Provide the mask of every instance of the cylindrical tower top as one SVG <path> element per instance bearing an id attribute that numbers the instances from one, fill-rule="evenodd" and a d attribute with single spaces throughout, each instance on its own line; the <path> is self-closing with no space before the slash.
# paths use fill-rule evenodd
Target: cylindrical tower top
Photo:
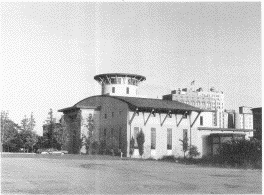
<path id="1" fill-rule="evenodd" d="M 107 94 L 117 96 L 130 96 L 134 97 L 138 94 L 137 90 L 139 83 L 146 80 L 146 77 L 139 75 L 134 74 L 116 73 L 108 73 L 106 74 L 101 74 L 94 76 L 94 79 L 100 83 L 102 87 L 102 95 Z"/>

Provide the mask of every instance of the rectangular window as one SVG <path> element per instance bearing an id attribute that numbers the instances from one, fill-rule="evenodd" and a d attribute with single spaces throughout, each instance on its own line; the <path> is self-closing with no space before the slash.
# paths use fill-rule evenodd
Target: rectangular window
<path id="1" fill-rule="evenodd" d="M 129 87 L 126 88 L 126 93 L 129 94 Z"/>
<path id="2" fill-rule="evenodd" d="M 117 78 L 117 84 L 121 84 L 121 78 Z"/>
<path id="3" fill-rule="evenodd" d="M 116 78 L 111 78 L 111 84 L 116 84 L 117 82 Z"/>
<path id="4" fill-rule="evenodd" d="M 155 128 L 151 128 L 151 149 L 156 149 L 156 129 Z"/>
<path id="5" fill-rule="evenodd" d="M 122 133 L 122 128 L 119 128 L 119 149 L 123 148 L 122 147 L 122 134 L 121 131 Z"/>
<path id="6" fill-rule="evenodd" d="M 170 150 L 172 149 L 172 129 L 167 129 L 167 149 Z"/>
<path id="7" fill-rule="evenodd" d="M 217 126 L 217 120 L 216 113 L 214 111 L 212 114 L 212 118 L 213 122 L 212 120 L 214 126 Z"/>
<path id="8" fill-rule="evenodd" d="M 203 126 L 203 116 L 200 116 L 200 125 Z"/>
<path id="9" fill-rule="evenodd" d="M 115 87 L 112 87 L 112 93 L 115 93 Z"/>
<path id="10" fill-rule="evenodd" d="M 183 140 L 188 139 L 188 130 L 187 129 L 183 129 Z"/>
<path id="11" fill-rule="evenodd" d="M 114 116 L 114 112 L 112 112 L 112 119 Z"/>
<path id="12" fill-rule="evenodd" d="M 107 119 L 107 114 L 105 114 L 105 119 Z"/>
<path id="13" fill-rule="evenodd" d="M 138 148 L 136 147 L 138 147 L 137 141 L 136 137 L 137 139 L 137 135 L 139 132 L 139 127 L 134 127 L 134 137 L 135 143 L 134 147 Z"/>
<path id="14" fill-rule="evenodd" d="M 106 131 L 108 130 L 104 129 L 104 136 L 106 139 Z"/>
<path id="15" fill-rule="evenodd" d="M 111 129 L 111 133 L 112 139 L 114 134 L 114 129 L 112 127 Z"/>

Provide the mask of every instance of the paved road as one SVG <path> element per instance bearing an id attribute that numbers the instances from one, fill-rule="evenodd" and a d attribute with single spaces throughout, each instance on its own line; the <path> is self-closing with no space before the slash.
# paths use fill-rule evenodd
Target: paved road
<path id="1" fill-rule="evenodd" d="M 261 181 L 262 179 L 260 170 L 243 170 L 216 168 L 203 168 L 194 166 L 163 162 L 151 161 L 110 160 L 85 158 L 76 156 L 72 159 L 65 155 L 64 157 L 48 158 L 29 157 L 27 158 L 1 158 L 2 180 L 1 178 L 2 193 L 45 194 L 68 194 L 109 193 L 113 194 L 150 193 L 156 193 L 165 194 L 163 193 L 190 194 L 209 194 L 213 193 L 222 194 L 261 193 L 262 186 Z"/>

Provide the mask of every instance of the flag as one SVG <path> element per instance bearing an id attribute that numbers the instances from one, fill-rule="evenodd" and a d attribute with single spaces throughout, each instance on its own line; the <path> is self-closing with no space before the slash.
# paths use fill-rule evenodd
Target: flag
<path id="1" fill-rule="evenodd" d="M 194 79 L 191 83 L 191 85 L 194 85 L 195 81 Z"/>

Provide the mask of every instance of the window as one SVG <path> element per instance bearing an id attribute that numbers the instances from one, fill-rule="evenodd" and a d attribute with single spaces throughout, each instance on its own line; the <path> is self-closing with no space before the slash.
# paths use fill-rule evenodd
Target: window
<path id="1" fill-rule="evenodd" d="M 155 128 L 151 128 L 151 149 L 156 149 L 156 129 Z"/>
<path id="2" fill-rule="evenodd" d="M 122 128 L 120 126 L 119 131 L 119 149 L 123 148 L 122 147 L 122 135 L 121 131 L 122 133 Z"/>
<path id="3" fill-rule="evenodd" d="M 114 112 L 112 112 L 112 119 L 114 116 Z"/>
<path id="4" fill-rule="evenodd" d="M 129 94 L 129 87 L 126 88 L 126 93 Z"/>
<path id="5" fill-rule="evenodd" d="M 112 127 L 111 129 L 111 134 L 112 138 L 114 134 L 114 129 Z"/>
<path id="6" fill-rule="evenodd" d="M 111 78 L 111 84 L 116 84 L 117 82 L 116 78 Z"/>
<path id="7" fill-rule="evenodd" d="M 217 126 L 217 119 L 215 111 L 214 113 L 213 111 L 212 116 L 213 121 L 212 121 L 214 126 Z"/>
<path id="8" fill-rule="evenodd" d="M 134 127 L 134 137 L 135 143 L 134 147 L 137 148 L 138 146 L 137 141 L 136 137 L 137 139 L 137 135 L 139 132 L 139 127 Z"/>
<path id="9" fill-rule="evenodd" d="M 117 84 L 121 84 L 121 78 L 117 78 Z"/>
<path id="10" fill-rule="evenodd" d="M 107 114 L 105 114 L 105 119 L 107 119 Z"/>
<path id="11" fill-rule="evenodd" d="M 183 129 L 183 140 L 188 139 L 188 130 L 187 129 Z"/>
<path id="12" fill-rule="evenodd" d="M 105 128 L 104 130 L 104 137 L 106 137 L 106 134 L 107 130 Z"/>
<path id="13" fill-rule="evenodd" d="M 203 116 L 200 116 L 200 125 L 203 126 Z"/>
<path id="14" fill-rule="evenodd" d="M 112 87 L 112 93 L 115 93 L 115 87 Z"/>
<path id="15" fill-rule="evenodd" d="M 170 150 L 172 149 L 172 129 L 167 129 L 167 149 Z"/>

